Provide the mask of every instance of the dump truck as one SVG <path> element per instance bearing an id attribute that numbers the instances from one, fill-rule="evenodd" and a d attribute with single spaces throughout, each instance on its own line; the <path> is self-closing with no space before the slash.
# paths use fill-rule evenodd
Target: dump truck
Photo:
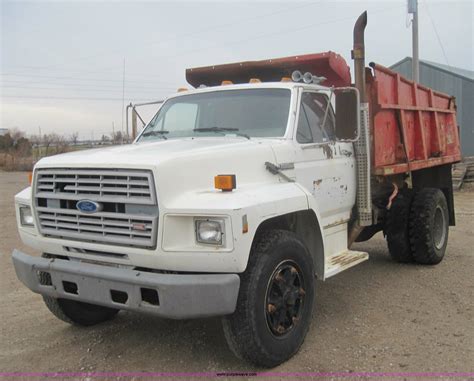
<path id="1" fill-rule="evenodd" d="M 18 229 L 23 243 L 44 254 L 40 257 L 14 250 L 12 257 L 17 276 L 32 291 L 41 294 L 48 309 L 61 320 L 84 327 L 112 319 L 121 310 L 139 311 L 165 318 L 182 319 L 221 316 L 224 334 L 230 348 L 237 356 L 259 366 L 274 367 L 296 354 L 309 330 L 317 280 L 323 281 L 368 259 L 368 253 L 351 248 L 354 242 L 366 241 L 379 231 L 384 233 L 393 260 L 434 266 L 443 259 L 447 247 L 449 227 L 455 224 L 451 172 L 451 165 L 461 159 L 454 99 L 405 78 L 378 64 L 365 65 L 364 32 L 368 15 L 363 12 L 354 26 L 354 84 L 347 63 L 340 55 L 330 52 L 188 69 L 185 76 L 192 88 L 169 96 L 132 144 L 42 158 L 34 167 L 31 186 L 15 195 Z"/>

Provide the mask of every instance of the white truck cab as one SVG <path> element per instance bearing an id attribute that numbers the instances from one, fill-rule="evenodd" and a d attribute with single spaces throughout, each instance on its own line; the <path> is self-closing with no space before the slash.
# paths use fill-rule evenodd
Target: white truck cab
<path id="1" fill-rule="evenodd" d="M 176 93 L 164 102 L 155 116 L 131 145 L 70 153 L 41 159 L 35 167 L 32 185 L 17 195 L 18 228 L 23 241 L 50 258 L 34 258 L 18 252 L 14 254 L 15 265 L 20 278 L 31 288 L 54 301 L 64 299 L 100 305 L 102 309 L 134 309 L 172 318 L 184 318 L 232 314 L 236 308 L 242 274 L 248 269 L 252 247 L 265 231 L 280 232 L 285 231 L 300 242 L 312 263 L 305 282 L 310 285 L 314 276 L 325 279 L 368 258 L 367 254 L 347 250 L 348 225 L 356 197 L 356 169 L 353 143 L 337 141 L 332 89 L 318 85 L 289 82 L 275 82 L 216 86 Z M 31 224 L 25 224 L 22 216 L 32 214 Z M 276 324 L 280 330 L 288 330 L 292 324 Z"/>

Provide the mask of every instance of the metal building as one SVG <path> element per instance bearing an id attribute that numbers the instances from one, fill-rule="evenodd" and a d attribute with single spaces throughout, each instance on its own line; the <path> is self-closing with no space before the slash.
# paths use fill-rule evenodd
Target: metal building
<path id="1" fill-rule="evenodd" d="M 457 120 L 459 127 L 462 152 L 463 156 L 474 156 L 474 71 L 454 67 L 420 59 L 420 83 L 433 89 L 456 97 L 457 113 Z M 411 57 L 407 57 L 393 65 L 389 68 L 408 78 L 412 79 L 412 61 Z"/>

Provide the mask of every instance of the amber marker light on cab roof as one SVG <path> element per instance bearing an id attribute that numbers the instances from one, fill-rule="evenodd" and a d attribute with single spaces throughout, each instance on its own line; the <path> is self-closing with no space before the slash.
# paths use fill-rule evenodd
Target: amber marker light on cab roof
<path id="1" fill-rule="evenodd" d="M 228 80 L 223 80 L 221 83 L 221 85 L 232 85 L 233 83 L 232 81 Z"/>
<path id="2" fill-rule="evenodd" d="M 236 176 L 234 175 L 218 175 L 213 178 L 215 179 L 214 180 L 215 188 L 227 192 L 231 191 L 236 188 Z"/>
<path id="3" fill-rule="evenodd" d="M 177 92 L 184 92 L 188 91 L 188 88 L 184 87 L 181 87 L 177 89 Z"/>

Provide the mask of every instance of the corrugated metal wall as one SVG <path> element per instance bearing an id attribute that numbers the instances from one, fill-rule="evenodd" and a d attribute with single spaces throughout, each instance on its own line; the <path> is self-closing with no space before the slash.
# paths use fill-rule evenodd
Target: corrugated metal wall
<path id="1" fill-rule="evenodd" d="M 420 83 L 435 90 L 449 94 L 456 97 L 457 113 L 457 120 L 460 130 L 460 136 L 462 152 L 463 156 L 474 156 L 474 82 L 446 72 L 429 65 L 420 62 Z M 411 59 L 406 59 L 391 67 L 391 69 L 406 77 L 411 79 L 412 66 Z"/>

